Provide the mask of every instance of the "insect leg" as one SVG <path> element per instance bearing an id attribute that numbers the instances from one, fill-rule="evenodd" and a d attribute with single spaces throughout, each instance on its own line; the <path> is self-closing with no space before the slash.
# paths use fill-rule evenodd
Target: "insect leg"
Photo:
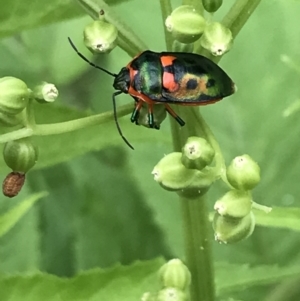
<path id="1" fill-rule="evenodd" d="M 155 128 L 154 120 L 153 109 L 153 105 L 152 103 L 148 103 L 148 124 L 150 128 Z"/>
<path id="2" fill-rule="evenodd" d="M 113 93 L 112 97 L 113 105 L 113 110 L 115 123 L 118 131 L 120 135 L 126 144 L 132 149 L 134 149 L 133 147 L 124 136 L 123 137 L 122 131 L 118 122 L 116 107 L 116 104 L 115 97 L 120 94 L 123 93 L 122 91 L 118 91 L 118 92 Z"/>
<path id="3" fill-rule="evenodd" d="M 181 119 L 176 113 L 168 104 L 164 104 L 167 111 L 178 123 L 180 126 L 184 126 L 185 124 L 184 120 Z"/>
<path id="4" fill-rule="evenodd" d="M 133 111 L 130 120 L 131 118 L 131 122 L 138 124 L 138 119 L 140 110 L 143 104 L 143 101 L 139 99 L 134 97 L 135 101 L 136 101 L 134 110 Z"/>

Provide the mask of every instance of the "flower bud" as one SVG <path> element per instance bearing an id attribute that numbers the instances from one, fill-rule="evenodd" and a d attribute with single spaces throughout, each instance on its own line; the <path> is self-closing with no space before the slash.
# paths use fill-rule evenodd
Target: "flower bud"
<path id="1" fill-rule="evenodd" d="M 215 240 L 225 244 L 230 243 L 234 243 L 242 240 L 248 237 L 253 233 L 255 226 L 255 218 L 252 210 L 249 214 L 244 217 L 239 219 L 237 218 L 231 218 L 219 215 L 218 213 L 215 213 L 213 222 L 213 226 L 215 233 Z"/>
<path id="2" fill-rule="evenodd" d="M 167 19 L 166 18 L 165 24 L 168 31 L 170 31 L 175 39 L 182 43 L 192 43 L 199 39 L 204 30 L 206 23 L 205 19 L 191 6 L 187 5 L 182 5 L 175 9 Z"/>
<path id="3" fill-rule="evenodd" d="M 207 25 L 200 40 L 201 46 L 211 52 L 213 55 L 218 56 L 223 55 L 225 52 L 229 51 L 232 45 L 233 41 L 233 39 L 231 31 L 219 22 L 214 22 Z"/>
<path id="4" fill-rule="evenodd" d="M 220 215 L 233 218 L 242 218 L 249 214 L 251 210 L 252 206 L 252 200 L 250 192 L 248 191 L 230 190 L 232 191 L 227 192 L 224 196 L 215 203 L 214 208 L 218 213 Z"/>
<path id="5" fill-rule="evenodd" d="M 152 172 L 154 176 L 154 180 L 158 182 L 162 187 L 168 190 L 175 191 L 188 189 L 189 190 L 197 190 L 199 193 L 203 190 L 207 189 L 212 183 L 214 179 L 212 176 L 203 173 L 197 170 L 191 169 L 187 169 L 181 162 L 181 158 L 182 154 L 179 152 L 174 152 L 169 154 L 162 158 L 159 162 L 154 168 Z"/>
<path id="6" fill-rule="evenodd" d="M 159 129 L 160 127 L 160 125 L 166 117 L 167 115 L 166 110 L 164 105 L 159 104 L 155 104 L 153 107 L 154 127 L 154 128 Z M 139 112 L 138 117 L 136 123 L 137 125 L 141 125 L 149 128 L 149 118 L 147 105 L 143 103 L 143 104 Z"/>
<path id="7" fill-rule="evenodd" d="M 249 155 L 245 155 L 234 158 L 233 160 L 227 169 L 226 173 L 228 181 L 233 187 L 239 190 L 244 190 L 244 191 L 253 189 L 260 181 L 260 170 L 259 165 L 255 162 L 253 160 Z"/>
<path id="8" fill-rule="evenodd" d="M 22 80 L 12 77 L 4 77 L 0 79 L 0 112 L 4 114 L 11 115 L 15 115 L 19 113 L 27 106 L 29 98 L 30 93 L 28 88 L 26 84 Z"/>
<path id="9" fill-rule="evenodd" d="M 16 196 L 21 190 L 24 184 L 25 180 L 25 175 L 24 173 L 14 172 L 10 172 L 6 177 L 3 182 L 2 189 L 4 195 L 11 198 Z"/>
<path id="10" fill-rule="evenodd" d="M 8 167 L 10 167 L 14 172 L 25 173 L 32 168 L 35 164 L 37 160 L 38 156 L 38 151 L 36 147 L 30 142 L 30 139 L 23 139 L 7 142 L 4 147 L 3 152 L 4 159 Z"/>
<path id="11" fill-rule="evenodd" d="M 112 24 L 108 23 L 102 19 L 93 21 L 93 22 L 85 27 L 84 32 L 84 42 L 87 48 L 94 53 L 94 52 L 99 53 L 109 52 L 116 46 L 118 33 L 117 28 Z"/>
<path id="12" fill-rule="evenodd" d="M 177 259 L 172 259 L 162 266 L 159 271 L 159 278 L 161 283 L 164 288 L 169 287 L 177 288 L 178 289 L 183 291 L 187 289 L 189 286 L 191 282 L 191 274 L 188 268 L 183 264 L 181 260 Z"/>
<path id="13" fill-rule="evenodd" d="M 8 127 L 12 127 L 17 125 L 21 123 L 22 122 L 22 118 L 20 114 L 13 115 L 5 114 L 1 112 L 0 113 L 0 126 Z"/>
<path id="14" fill-rule="evenodd" d="M 155 301 L 186 301 L 188 300 L 188 296 L 187 293 L 176 288 L 168 287 L 169 288 L 165 288 L 159 291 L 156 297 Z"/>
<path id="15" fill-rule="evenodd" d="M 205 167 L 211 163 L 214 157 L 215 153 L 214 149 L 211 146 L 204 138 L 196 137 L 189 137 L 187 141 L 182 150 L 182 156 L 181 161 L 183 165 L 187 168 L 192 169 L 196 169 L 201 170 Z"/>
<path id="16" fill-rule="evenodd" d="M 44 82 L 39 85 L 35 87 L 33 91 L 33 95 L 36 100 L 41 103 L 47 103 L 54 102 L 58 96 L 58 91 L 55 85 L 45 82 Z"/>
<path id="17" fill-rule="evenodd" d="M 221 6 L 223 2 L 223 0 L 202 0 L 202 3 L 204 8 L 207 12 L 212 13 L 216 12 Z"/>

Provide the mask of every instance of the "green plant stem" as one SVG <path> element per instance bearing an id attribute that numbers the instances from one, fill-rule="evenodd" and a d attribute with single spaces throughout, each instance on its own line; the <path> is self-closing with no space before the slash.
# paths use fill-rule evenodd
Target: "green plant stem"
<path id="1" fill-rule="evenodd" d="M 167 51 L 171 51 L 172 47 L 173 39 L 171 34 L 167 29 L 165 25 L 165 22 L 168 16 L 171 14 L 172 10 L 171 4 L 170 0 L 160 0 L 161 13 L 162 17 L 164 30 L 165 40 Z"/>
<path id="2" fill-rule="evenodd" d="M 232 31 L 233 39 L 235 39 L 238 34 L 251 15 L 255 10 L 258 5 L 262 0 L 237 0 L 228 12 L 223 19 L 221 23 Z M 204 55 L 212 60 L 217 63 L 221 60 L 222 56 L 215 57 L 210 53 L 206 50 L 201 47 L 200 43 L 197 43 L 194 48 L 194 52 Z"/>
<path id="3" fill-rule="evenodd" d="M 69 121 L 52 124 L 40 124 L 32 125 L 32 127 L 23 128 L 15 131 L 4 134 L 0 136 L 0 143 L 6 143 L 6 142 L 32 136 L 38 136 L 53 135 L 60 134 L 77 130 L 90 126 L 92 126 L 107 122 L 113 120 L 113 112 L 111 111 L 91 116 Z M 124 116 L 128 114 L 132 111 L 132 103 L 119 107 L 117 111 L 117 116 L 120 117 Z"/>
<path id="4" fill-rule="evenodd" d="M 180 41 L 174 40 L 173 44 L 172 45 L 172 51 L 177 52 L 193 52 L 194 44 L 194 43 L 185 44 L 178 42 Z"/>
<path id="5" fill-rule="evenodd" d="M 118 35 L 117 40 L 117 45 L 131 57 L 134 57 L 136 54 L 135 50 L 134 50 L 128 45 L 126 41 L 121 38 L 120 35 Z"/>
<path id="6" fill-rule="evenodd" d="M 201 195 L 197 194 L 188 196 L 180 195 L 180 199 L 184 234 L 184 242 L 187 265 L 192 275 L 192 282 L 190 291 L 191 295 L 191 301 L 214 301 L 214 277 L 212 262 L 211 243 L 212 237 L 208 217 L 209 215 L 206 206 L 205 194 Z M 203 128 L 199 122 L 199 118 L 201 119 L 198 108 L 190 107 L 183 107 L 177 106 L 176 109 L 179 115 L 183 117 L 187 122 L 184 127 L 179 127 L 177 123 L 172 120 L 171 123 L 174 151 L 180 151 L 186 140 L 190 136 L 205 136 Z"/>
<path id="7" fill-rule="evenodd" d="M 28 104 L 26 108 L 26 112 L 27 118 L 26 117 L 27 123 L 27 127 L 34 127 L 36 124 L 35 119 L 34 108 L 34 104 L 35 100 L 32 98 L 30 98 Z"/>
<path id="8" fill-rule="evenodd" d="M 182 216 L 184 224 L 185 250 L 187 265 L 192 275 L 191 291 L 191 301 L 213 301 L 215 296 L 213 267 L 212 264 L 211 235 L 210 227 L 206 205 L 205 195 L 194 198 L 181 197 Z"/>
<path id="9" fill-rule="evenodd" d="M 189 199 L 180 195 L 182 211 L 187 263 L 192 275 L 191 297 L 191 301 L 214 301 L 214 282 L 213 275 L 212 256 L 209 243 L 211 239 L 208 223 L 208 212 L 205 206 L 204 196 Z M 180 151 L 184 143 L 189 136 L 196 135 L 205 137 L 215 149 L 216 154 L 215 158 L 216 168 L 223 180 L 228 183 L 226 177 L 225 162 L 218 143 L 213 134 L 199 112 L 197 108 L 180 108 L 177 110 L 182 118 L 187 121 L 186 126 L 181 129 L 172 120 L 171 123 L 174 151 Z M 241 29 L 255 9 L 261 0 L 237 0 L 223 20 L 223 24 L 228 26 L 232 31 L 235 38 Z M 193 50 L 197 53 L 201 53 L 218 62 L 220 58 L 212 58 L 210 54 L 202 49 L 198 42 Z"/>
<path id="10" fill-rule="evenodd" d="M 262 211 L 267 214 L 271 212 L 272 210 L 272 208 L 264 205 L 259 204 L 253 201 L 252 202 L 252 208 L 254 208 L 254 209 Z"/>
<path id="11" fill-rule="evenodd" d="M 234 38 L 235 38 L 249 18 L 256 8 L 261 1 L 262 0 L 237 0 L 223 19 L 222 21 L 223 25 L 224 25 L 230 29 Z"/>
<path id="12" fill-rule="evenodd" d="M 136 55 L 144 50 L 148 49 L 147 45 L 138 37 L 128 25 L 121 21 L 121 18 L 115 13 L 113 11 L 104 1 L 100 0 L 95 1 L 93 0 L 77 0 L 80 4 L 90 16 L 94 19 L 98 19 L 100 10 L 104 10 L 105 15 L 105 19 L 110 23 L 114 25 L 118 30 L 119 37 L 122 42 L 119 46 L 122 48 L 123 45 L 126 44 L 126 49 L 123 49 L 132 56 Z"/>

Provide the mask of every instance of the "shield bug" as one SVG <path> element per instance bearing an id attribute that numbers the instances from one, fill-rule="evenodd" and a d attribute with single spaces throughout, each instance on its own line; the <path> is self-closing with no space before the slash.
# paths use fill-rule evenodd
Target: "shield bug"
<path id="1" fill-rule="evenodd" d="M 234 93 L 235 91 L 235 85 L 228 75 L 217 65 L 206 57 L 197 54 L 176 52 L 164 52 L 158 53 L 147 50 L 136 56 L 127 66 L 122 68 L 118 74 L 113 73 L 93 63 L 80 53 L 69 37 L 68 39 L 72 47 L 78 55 L 90 65 L 114 77 L 113 87 L 117 91 L 112 94 L 114 117 L 118 131 L 122 138 L 129 147 L 133 148 L 126 138 L 123 135 L 117 120 L 115 97 L 122 93 L 131 95 L 135 101 L 135 107 L 131 116 L 131 121 L 137 123 L 140 109 L 145 102 L 148 107 L 148 122 L 150 128 L 156 128 L 153 113 L 153 106 L 159 104 L 164 105 L 167 112 L 178 122 L 180 126 L 184 126 L 185 123 L 168 104 L 173 104 L 191 106 L 196 106 L 214 103 Z"/>

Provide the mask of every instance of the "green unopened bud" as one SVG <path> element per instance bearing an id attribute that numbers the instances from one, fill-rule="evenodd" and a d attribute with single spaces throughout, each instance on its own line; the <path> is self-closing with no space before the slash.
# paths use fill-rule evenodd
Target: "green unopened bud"
<path id="1" fill-rule="evenodd" d="M 55 101 L 59 94 L 57 89 L 54 84 L 44 82 L 39 85 L 35 87 L 33 91 L 33 95 L 36 100 L 41 103 L 50 103 Z"/>
<path id="2" fill-rule="evenodd" d="M 167 115 L 166 111 L 165 106 L 160 104 L 157 104 L 153 106 L 154 128 L 159 129 L 160 127 L 160 125 L 166 117 Z M 149 128 L 149 118 L 148 109 L 147 105 L 143 103 L 143 104 L 139 112 L 138 118 L 136 123 L 137 125 L 141 125 Z"/>
<path id="3" fill-rule="evenodd" d="M 4 114 L 11 115 L 15 115 L 19 113 L 27 106 L 29 98 L 30 93 L 28 88 L 26 84 L 22 80 L 12 77 L 4 77 L 0 79 L 0 112 Z"/>
<path id="4" fill-rule="evenodd" d="M 232 191 L 227 192 L 224 196 L 215 203 L 214 208 L 218 213 L 219 214 L 223 216 L 235 218 L 240 218 L 244 217 L 250 213 L 252 206 L 252 198 L 250 192 L 248 191 L 230 190 Z"/>
<path id="5" fill-rule="evenodd" d="M 102 20 L 97 20 L 86 26 L 84 30 L 84 42 L 87 48 L 93 52 L 100 53 L 109 52 L 116 46 L 118 33 L 117 29 L 114 25 L 107 22 L 101 19 Z"/>
<path id="6" fill-rule="evenodd" d="M 168 18 L 166 19 L 165 24 L 168 31 L 170 31 L 175 39 L 182 43 L 192 43 L 199 39 L 204 30 L 206 23 L 205 19 L 191 6 L 187 5 L 182 5 L 174 10 Z"/>
<path id="7" fill-rule="evenodd" d="M 260 181 L 260 169 L 258 164 L 248 155 L 245 155 L 234 158 L 229 166 L 226 171 L 227 175 L 228 182 L 235 188 L 239 190 L 244 190 L 244 191 L 253 189 Z"/>
<path id="8" fill-rule="evenodd" d="M 10 167 L 14 172 L 25 173 L 32 168 L 35 164 L 37 160 L 38 156 L 38 151 L 36 147 L 30 142 L 30 139 L 23 139 L 7 142 L 4 147 L 3 152 L 4 159 L 8 167 Z"/>
<path id="9" fill-rule="evenodd" d="M 215 213 L 213 222 L 213 226 L 215 233 L 215 240 L 224 243 L 234 243 L 242 240 L 247 238 L 253 233 L 255 226 L 255 219 L 254 215 L 251 210 L 249 214 L 244 217 L 239 219 L 237 218 L 231 218 L 219 215 L 218 213 Z"/>
<path id="10" fill-rule="evenodd" d="M 223 0 L 202 0 L 202 3 L 204 8 L 207 12 L 212 13 L 216 12 L 221 6 L 223 2 Z"/>
<path id="11" fill-rule="evenodd" d="M 24 184 L 25 180 L 25 174 L 23 173 L 16 172 L 12 172 L 8 174 L 4 180 L 2 186 L 2 191 L 4 195 L 11 198 L 16 196 L 21 190 Z"/>
<path id="12" fill-rule="evenodd" d="M 225 52 L 229 51 L 232 45 L 233 41 L 233 39 L 231 31 L 219 22 L 214 22 L 207 25 L 200 40 L 201 46 L 211 52 L 213 55 L 218 56 L 223 55 Z"/>
<path id="13" fill-rule="evenodd" d="M 189 137 L 187 141 L 182 150 L 182 156 L 181 161 L 183 165 L 187 168 L 192 169 L 196 169 L 201 170 L 205 167 L 211 163 L 214 157 L 215 153 L 214 149 L 211 146 L 204 138 L 196 137 Z"/>
<path id="14" fill-rule="evenodd" d="M 8 127 L 12 127 L 17 125 L 21 123 L 22 122 L 22 118 L 20 114 L 13 115 L 5 114 L 1 112 L 0 113 L 0 126 Z"/>
<path id="15" fill-rule="evenodd" d="M 161 283 L 163 287 L 173 287 L 183 291 L 187 289 L 189 286 L 191 282 L 191 274 L 188 268 L 183 264 L 181 260 L 177 259 L 172 259 L 161 267 L 159 271 L 159 278 Z"/>
<path id="16" fill-rule="evenodd" d="M 155 301 L 186 301 L 188 300 L 188 296 L 187 293 L 176 288 L 168 287 L 170 288 L 161 289 L 163 290 L 159 291 L 156 297 Z"/>
<path id="17" fill-rule="evenodd" d="M 164 188 L 168 190 L 174 191 L 183 190 L 195 190 L 201 193 L 206 189 L 210 187 L 214 179 L 212 176 L 203 173 L 197 170 L 191 169 L 187 169 L 181 162 L 181 158 L 182 154 L 179 152 L 174 152 L 163 157 L 159 162 L 154 168 L 152 172 L 156 181 Z"/>

